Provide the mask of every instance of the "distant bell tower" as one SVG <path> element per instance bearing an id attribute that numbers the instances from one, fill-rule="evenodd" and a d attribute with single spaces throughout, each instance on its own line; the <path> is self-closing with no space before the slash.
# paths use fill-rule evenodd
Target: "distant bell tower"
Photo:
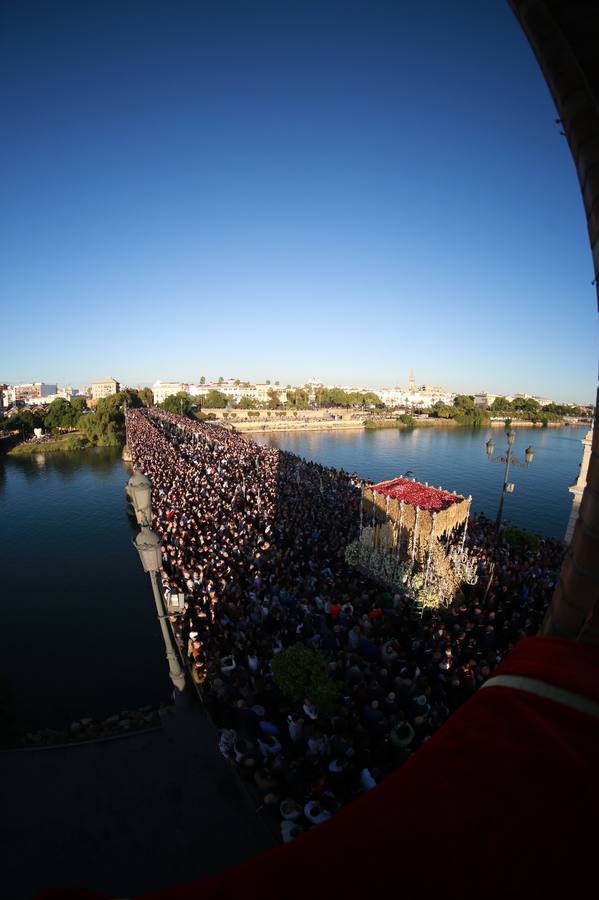
<path id="1" fill-rule="evenodd" d="M 410 370 L 410 373 L 408 387 L 408 391 L 413 394 L 416 390 L 416 385 L 413 370 Z"/>

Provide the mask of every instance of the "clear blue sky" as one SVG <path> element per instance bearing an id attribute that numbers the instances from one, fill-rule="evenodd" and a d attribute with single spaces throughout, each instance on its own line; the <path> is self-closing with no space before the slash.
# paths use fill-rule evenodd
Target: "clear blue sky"
<path id="1" fill-rule="evenodd" d="M 0 12 L 0 106 L 2 113 L 0 234 L 1 380 L 40 380 L 81 385 L 110 374 L 128 384 L 231 376 L 296 383 L 318 374 L 324 381 L 371 386 L 405 384 L 412 368 L 418 380 L 463 390 L 524 391 L 585 402 L 594 398 L 597 339 L 592 266 L 581 199 L 571 159 L 538 65 L 506 3 L 501 0 L 332 3 L 325 0 L 117 2 L 25 2 L 3 3 Z"/>

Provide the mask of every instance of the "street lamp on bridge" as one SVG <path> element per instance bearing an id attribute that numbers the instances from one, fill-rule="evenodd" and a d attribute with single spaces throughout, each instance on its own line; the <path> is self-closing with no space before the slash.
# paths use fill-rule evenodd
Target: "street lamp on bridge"
<path id="1" fill-rule="evenodd" d="M 496 531 L 499 532 L 502 520 L 504 502 L 506 494 L 514 492 L 514 484 L 508 481 L 510 466 L 524 467 L 530 465 L 534 459 L 534 451 L 532 446 L 527 447 L 525 451 L 525 463 L 514 457 L 512 452 L 516 436 L 514 431 L 511 429 L 506 433 L 507 441 L 507 450 L 506 454 L 492 460 L 495 448 L 495 444 L 491 438 L 485 443 L 487 455 L 490 461 L 500 464 L 504 463 L 505 465 L 503 484 L 498 511 L 496 519 Z"/>
<path id="2" fill-rule="evenodd" d="M 172 634 L 166 621 L 169 615 L 177 614 L 176 610 L 171 607 L 167 613 L 157 576 L 162 564 L 162 555 L 160 538 L 149 526 L 151 519 L 151 481 L 140 472 L 136 472 L 129 480 L 127 488 L 135 511 L 137 520 L 141 525 L 141 530 L 134 540 L 134 544 L 139 554 L 144 571 L 149 574 L 158 617 L 165 646 L 170 678 L 174 686 L 181 693 L 185 688 L 185 675 L 180 663 L 174 644 Z"/>
<path id="3" fill-rule="evenodd" d="M 137 521 L 142 526 L 149 526 L 151 522 L 152 509 L 151 508 L 151 482 L 141 471 L 136 470 L 129 480 L 127 486 L 127 492 L 131 500 Z"/>

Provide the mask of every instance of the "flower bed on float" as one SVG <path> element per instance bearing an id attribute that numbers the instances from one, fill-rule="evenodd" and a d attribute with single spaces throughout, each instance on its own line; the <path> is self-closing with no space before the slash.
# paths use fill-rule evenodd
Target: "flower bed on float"
<path id="1" fill-rule="evenodd" d="M 400 591 L 423 608 L 449 605 L 457 596 L 463 583 L 476 583 L 476 568 L 463 547 L 471 499 L 404 478 L 397 478 L 374 485 L 363 485 L 360 507 L 359 539 L 346 547 L 347 562 L 392 588 Z M 461 526 L 464 532 L 456 535 L 456 530 Z"/>

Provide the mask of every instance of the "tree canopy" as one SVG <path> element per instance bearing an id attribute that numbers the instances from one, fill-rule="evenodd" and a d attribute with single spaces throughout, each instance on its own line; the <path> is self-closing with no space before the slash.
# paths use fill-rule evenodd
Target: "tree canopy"
<path id="1" fill-rule="evenodd" d="M 48 405 L 44 415 L 44 427 L 48 429 L 65 428 L 71 428 L 75 426 L 81 413 L 66 399 L 62 398 L 58 398 Z"/>
<path id="2" fill-rule="evenodd" d="M 309 396 L 306 390 L 300 388 L 293 390 L 287 389 L 287 403 L 291 408 L 298 409 L 306 409 L 309 405 Z"/>
<path id="3" fill-rule="evenodd" d="M 186 416 L 191 417 L 194 404 L 188 394 L 184 391 L 180 391 L 175 394 L 166 397 L 164 401 L 160 404 L 160 408 L 169 412 Z"/>
<path id="4" fill-rule="evenodd" d="M 221 409 L 226 407 L 228 402 L 226 395 L 219 391 L 215 390 L 210 390 L 202 402 L 202 408 L 216 408 Z"/>
<path id="5" fill-rule="evenodd" d="M 20 431 L 23 435 L 28 436 L 32 435 L 34 428 L 43 427 L 43 417 L 38 413 L 28 409 L 21 409 L 14 414 L 7 418 L 0 419 L 0 430 L 5 432 L 16 431 Z"/>
<path id="6" fill-rule="evenodd" d="M 346 407 L 373 406 L 377 408 L 384 408 L 384 404 L 378 396 L 378 395 L 371 391 L 363 392 L 357 391 L 347 392 L 340 388 L 318 388 L 315 392 L 315 400 L 318 407 L 328 407 L 337 406 Z"/>
<path id="7" fill-rule="evenodd" d="M 138 392 L 138 396 L 140 401 L 143 406 L 148 407 L 152 406 L 154 403 L 154 397 L 152 389 L 148 387 L 143 387 Z"/>
<path id="8" fill-rule="evenodd" d="M 338 696 L 339 690 L 338 685 L 330 679 L 326 657 L 300 643 L 296 643 L 275 656 L 272 661 L 272 668 L 275 684 L 288 697 L 298 703 L 308 699 L 315 704 L 318 709 L 325 712 L 333 706 Z"/>
<path id="9" fill-rule="evenodd" d="M 485 410 L 475 405 L 471 397 L 467 397 L 467 395 L 457 395 L 456 402 L 458 397 L 463 398 L 460 403 L 454 402 L 454 406 L 449 406 L 441 402 L 437 402 L 431 409 L 429 413 L 429 417 L 434 418 L 442 418 L 454 420 L 457 424 L 474 427 L 481 427 L 488 423 L 489 419 Z"/>

